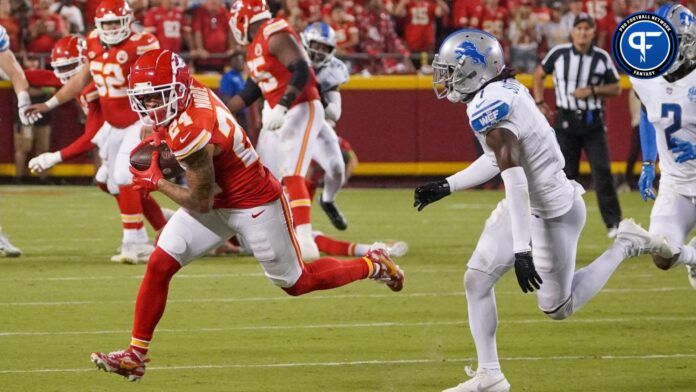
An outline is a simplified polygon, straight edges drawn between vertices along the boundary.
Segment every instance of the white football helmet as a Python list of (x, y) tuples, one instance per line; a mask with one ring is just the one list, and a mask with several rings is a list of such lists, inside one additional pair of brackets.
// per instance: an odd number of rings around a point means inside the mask
[(489, 33), (475, 29), (462, 29), (449, 35), (442, 44), (432, 63), (433, 71), (433, 87), (438, 99), (446, 98), (452, 102), (469, 102), (473, 97), (486, 83), (500, 74), (505, 68), (503, 50), (497, 39)]
[(668, 3), (656, 9), (655, 13), (669, 21), (675, 29), (679, 40), (679, 49), (677, 57), (672, 65), (666, 72), (667, 76), (677, 70), (684, 64), (691, 63), (696, 55), (696, 19), (693, 14), (688, 8), (676, 3)]

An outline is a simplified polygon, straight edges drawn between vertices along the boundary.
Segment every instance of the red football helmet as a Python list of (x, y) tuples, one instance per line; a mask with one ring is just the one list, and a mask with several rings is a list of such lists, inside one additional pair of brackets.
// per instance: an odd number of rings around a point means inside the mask
[(51, 66), (56, 77), (64, 84), (73, 76), (78, 73), (87, 62), (86, 51), (86, 41), (81, 37), (77, 35), (69, 35), (57, 41), (51, 53)]
[(127, 91), (132, 110), (139, 114), (144, 121), (159, 125), (165, 126), (175, 117), (186, 109), (190, 100), (190, 87), (192, 80), (186, 62), (178, 55), (168, 50), (157, 49), (146, 52), (132, 65), (129, 76), (129, 87)]
[(272, 16), (265, 0), (237, 0), (231, 5), (229, 24), (234, 37), (239, 45), (249, 45), (248, 34), (248, 29), (249, 25), (258, 21), (271, 18)]
[[(132, 10), (127, 2), (123, 0), (103, 0), (97, 7), (95, 18), (95, 28), (102, 42), (108, 45), (115, 45), (123, 41), (129, 37), (131, 33), (131, 29), (130, 25), (133, 19), (133, 14)], [(114, 28), (110, 24), (110, 22), (118, 22), (119, 26)]]

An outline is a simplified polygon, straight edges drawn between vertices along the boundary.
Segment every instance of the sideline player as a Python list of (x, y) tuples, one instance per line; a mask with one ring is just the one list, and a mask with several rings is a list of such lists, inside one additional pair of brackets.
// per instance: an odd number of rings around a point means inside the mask
[[(30, 125), (42, 117), (41, 114), (37, 114), (25, 115), (24, 110), (31, 105), (31, 101), (28, 91), (29, 86), (23, 71), (10, 48), (10, 42), (9, 37), (4, 27), (0, 25), (0, 68), (12, 83), (17, 99), (20, 121), (25, 125)], [(21, 254), (21, 250), (10, 243), (9, 239), (4, 235), (0, 226), (0, 257), (19, 257)]]
[[(43, 153), (29, 161), (28, 166), (33, 173), (41, 173), (61, 162), (70, 160), (86, 153), (96, 147), (92, 140), (102, 126), (104, 121), (96, 86), (92, 81), (80, 93), (78, 100), (86, 117), (84, 133), (67, 146), (58, 151)], [(60, 88), (72, 77), (81, 71), (87, 62), (87, 56), (86, 41), (78, 35), (69, 35), (57, 41), (51, 53), (51, 66), (54, 71), (42, 70), (27, 70), (26, 74), (29, 84), (43, 87), (47, 86)], [(145, 192), (140, 192), (141, 201), (145, 218), (149, 221), (155, 231), (159, 232), (163, 228), (166, 221), (163, 211), (154, 199)], [(119, 193), (119, 188), (107, 174), (107, 165), (102, 165), (97, 172), (95, 179), (98, 186), (101, 190), (115, 197), (118, 203)]]
[(303, 49), (298, 36), (285, 20), (272, 18), (265, 0), (236, 0), (231, 7), (229, 24), (237, 43), (247, 47), (247, 65), (250, 75), (242, 91), (227, 102), (230, 109), (234, 114), (263, 96), (272, 110), (263, 118), (265, 122), (257, 144), (260, 157), (265, 166), (280, 177), (288, 196), (298, 241), (305, 261), (319, 258), (319, 252), (312, 238), (312, 231), (310, 219), (311, 205), (305, 179), (319, 130), (324, 122), (324, 109), (321, 103), (315, 76), (309, 65), (307, 55)]
[(126, 92), (129, 69), (138, 56), (149, 50), (159, 48), (159, 44), (154, 36), (148, 33), (136, 33), (131, 28), (133, 13), (128, 3), (123, 0), (103, 0), (98, 6), (95, 18), (96, 29), (88, 35), (87, 43), (88, 65), (75, 75), (50, 99), (44, 103), (32, 105), (27, 113), (46, 112), (76, 97), (93, 80), (99, 93), (99, 99), (105, 122), (93, 140), (99, 147), (102, 160), (107, 169), (106, 182), (112, 181), (118, 188), (119, 196), (118, 200), (123, 228), (123, 235), (120, 254), (111, 257), (112, 261), (131, 263), (145, 262), (154, 248), (149, 242), (148, 235), (144, 227), (142, 206), (140, 193), (132, 189), (132, 175), (129, 171), (129, 153), (139, 143), (142, 124), (138, 115), (131, 110)]
[(577, 243), (586, 219), (583, 187), (566, 177), (563, 171), (564, 160), (552, 128), (536, 106), (528, 90), (513, 77), (514, 72), (505, 67), (502, 47), (493, 35), (479, 30), (465, 29), (453, 33), (446, 38), (433, 62), (433, 83), (438, 98), (446, 98), (455, 103), (466, 103), (471, 127), (484, 152), (472, 165), (446, 179), (416, 188), (414, 205), (420, 210), (454, 191), (479, 185), (500, 173), (505, 185), (505, 197), (491, 214), (468, 264), (464, 279), (468, 308), (469, 324), (478, 355), (478, 370), (465, 369), (472, 379), (446, 390), (450, 392), (473, 391), (508, 391), (510, 386), (500, 369), (496, 345), (497, 316), (493, 287), (504, 274), (514, 267), (518, 282), (523, 292), (537, 290), (538, 307), (550, 318), (560, 320), (569, 317), (600, 291), (614, 271), (624, 259), (645, 253), (670, 252), (664, 239), (651, 235), (629, 219), (622, 220), (614, 245), (587, 266), (575, 272)]
[(136, 302), (132, 341), (129, 349), (106, 354), (93, 352), (91, 359), (100, 368), (134, 380), (141, 378), (145, 371), (146, 356), (155, 327), (164, 311), (169, 282), (179, 269), (236, 234), (248, 244), (270, 280), (289, 294), (295, 296), (318, 290), (336, 288), (358, 280), (369, 278), (384, 282), (392, 291), (400, 291), (403, 285), (403, 274), (384, 249), (375, 249), (365, 257), (346, 261), (324, 258), (306, 264), (299, 250), (292, 226), (290, 212), (279, 183), (261, 163), (251, 143), (226, 106), (212, 91), (190, 77), (186, 64), (182, 58), (168, 50), (153, 50), (140, 57), (131, 70), (128, 92), (133, 108), (156, 124), (155, 132), (140, 144), (159, 143), (161, 136), (180, 162), (185, 165), (188, 188), (164, 180), (158, 166), (159, 153), (154, 152), (149, 170), (142, 172), (132, 169), (138, 186), (151, 191), (158, 190), (182, 206), (167, 223), (149, 260)]
[[(684, 246), (685, 238), (696, 226), (696, 148), (696, 112), (691, 108), (696, 97), (692, 87), (696, 84), (696, 28), (694, 16), (689, 9), (679, 4), (668, 3), (655, 10), (657, 14), (669, 20), (676, 29), (679, 39), (679, 53), (675, 62), (662, 77), (650, 79), (630, 79), (634, 89), (642, 104), (640, 129), (642, 153), (644, 158), (639, 184), (640, 194), (646, 202), (648, 198), (656, 199), (651, 212), (649, 232), (653, 234), (663, 236), (674, 251), (670, 258), (653, 255), (654, 264), (661, 269), (666, 270), (682, 264), (686, 266), (690, 283), (696, 290), (696, 237)], [(659, 154), (661, 174), (659, 192), (656, 197), (653, 187), (656, 160)]]

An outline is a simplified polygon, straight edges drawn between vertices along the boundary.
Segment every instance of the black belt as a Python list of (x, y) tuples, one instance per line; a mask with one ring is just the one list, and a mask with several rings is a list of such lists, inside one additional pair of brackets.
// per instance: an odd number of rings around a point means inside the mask
[(577, 121), (582, 122), (586, 124), (593, 124), (603, 119), (604, 112), (603, 109), (584, 110), (582, 109), (571, 110), (569, 109), (559, 108), (558, 112), (561, 117), (569, 119), (571, 118)]

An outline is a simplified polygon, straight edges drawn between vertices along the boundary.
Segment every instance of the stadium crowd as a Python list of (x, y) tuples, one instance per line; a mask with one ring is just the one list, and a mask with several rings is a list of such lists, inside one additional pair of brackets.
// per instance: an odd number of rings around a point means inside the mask
[[(506, 62), (522, 72), (531, 72), (550, 47), (568, 41), (573, 20), (578, 13), (587, 12), (597, 21), (597, 46), (609, 49), (611, 33), (621, 19), (635, 11), (654, 8), (658, 0), (576, 0), (570, 1), (528, 0), (268, 0), (274, 14), (285, 17), (299, 32), (310, 23), (323, 20), (336, 30), (338, 42), (337, 55), (349, 62), (352, 72), (377, 73), (397, 73), (430, 72), (429, 59), (440, 40), (455, 29), (474, 27), (490, 32), (504, 44)], [(227, 21), (229, 4), (222, 0), (131, 0), (130, 4), (135, 13), (134, 29), (155, 33), (163, 47), (185, 55), (197, 72), (222, 72), (237, 48), (231, 36)], [(93, 28), (95, 11), (100, 0), (0, 0), (0, 24), (7, 29), (14, 52), (24, 59), (45, 57), (59, 38), (69, 33), (87, 34)], [(696, 10), (696, 0), (682, 0), (684, 5)]]

